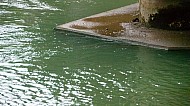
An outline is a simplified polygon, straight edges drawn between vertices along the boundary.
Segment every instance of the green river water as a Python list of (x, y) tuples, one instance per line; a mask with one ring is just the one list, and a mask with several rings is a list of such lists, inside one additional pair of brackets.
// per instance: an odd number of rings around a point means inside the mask
[(0, 0), (0, 106), (77, 106), (81, 105), (94, 106), (190, 106), (190, 51), (169, 51), (159, 50), (138, 46), (134, 46), (118, 42), (88, 37), (78, 34), (54, 31), (53, 28), (58, 25), (94, 14), (130, 4), (136, 2), (136, 0)]

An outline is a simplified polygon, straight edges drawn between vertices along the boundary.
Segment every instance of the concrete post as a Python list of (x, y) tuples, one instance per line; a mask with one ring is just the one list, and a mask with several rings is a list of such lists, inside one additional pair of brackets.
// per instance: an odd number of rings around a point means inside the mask
[(144, 22), (146, 26), (154, 27), (158, 28), (176, 30), (185, 30), (190, 29), (190, 0), (140, 0), (140, 19), (143, 24)]

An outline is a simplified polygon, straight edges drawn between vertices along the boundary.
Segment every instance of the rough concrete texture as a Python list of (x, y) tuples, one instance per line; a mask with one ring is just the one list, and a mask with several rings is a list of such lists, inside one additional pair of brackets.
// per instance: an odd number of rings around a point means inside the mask
[(78, 33), (90, 36), (105, 38), (124, 42), (136, 45), (148, 46), (150, 47), (168, 50), (169, 50), (190, 49), (190, 31), (186, 30), (187, 31), (171, 31), (160, 29), (150, 28), (144, 27), (141, 23), (140, 24), (138, 19), (139, 15), (138, 8), (139, 10), (139, 4), (137, 3), (138, 4), (134, 4), (116, 9), (102, 13), (98, 14), (88, 17), (71, 22), (61, 25), (57, 26), (56, 29), (65, 31), (69, 31)]
[(147, 26), (159, 28), (170, 30), (189, 30), (190, 28), (190, 1), (188, 0), (140, 0), (140, 10), (141, 22), (144, 22)]

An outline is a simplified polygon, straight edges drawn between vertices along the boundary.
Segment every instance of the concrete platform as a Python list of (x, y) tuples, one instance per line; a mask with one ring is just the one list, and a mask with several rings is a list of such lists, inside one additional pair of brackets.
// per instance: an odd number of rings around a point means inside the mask
[(104, 38), (114, 40), (120, 41), (135, 45), (140, 45), (145, 46), (162, 49), (169, 50), (175, 50), (190, 49), (190, 31), (171, 31), (159, 29), (145, 27), (138, 22), (139, 11), (138, 13), (139, 4), (137, 3), (135, 4), (134, 4), (116, 9), (98, 14), (84, 18), (71, 22), (61, 25), (57, 26), (56, 29), (65, 31), (69, 31), (77, 33), (85, 34), (85, 35)]

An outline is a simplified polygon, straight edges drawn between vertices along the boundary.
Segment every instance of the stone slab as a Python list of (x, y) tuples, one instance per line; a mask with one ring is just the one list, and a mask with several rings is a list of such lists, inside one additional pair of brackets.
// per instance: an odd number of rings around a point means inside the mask
[(139, 12), (138, 13), (139, 4), (137, 3), (135, 4), (134, 4), (116, 9), (98, 14), (87, 17), (71, 22), (61, 25), (57, 26), (56, 28), (57, 30), (68, 31), (83, 34), (90, 36), (98, 37), (103, 38), (120, 41), (131, 44), (136, 45), (146, 46), (154, 48), (169, 50), (179, 50), (190, 49), (190, 31), (171, 31), (159, 29), (145, 27), (138, 22)]

